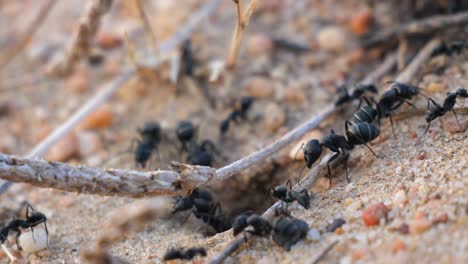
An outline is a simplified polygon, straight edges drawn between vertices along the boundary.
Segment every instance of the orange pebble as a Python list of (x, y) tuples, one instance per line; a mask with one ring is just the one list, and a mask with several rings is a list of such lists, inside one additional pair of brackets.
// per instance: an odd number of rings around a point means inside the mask
[(392, 244), (391, 249), (393, 254), (395, 254), (400, 251), (405, 249), (406, 245), (401, 239), (395, 239)]
[(389, 210), (383, 203), (375, 203), (375, 204), (368, 206), (363, 212), (361, 216), (364, 222), (367, 226), (372, 226), (377, 225), (380, 223), (380, 219), (385, 218), (386, 218)]
[(93, 129), (106, 128), (110, 126), (112, 122), (112, 113), (108, 107), (102, 107), (94, 112), (90, 115), (79, 125), (79, 129), (81, 130), (88, 129)]
[(102, 32), (98, 35), (97, 39), (97, 43), (101, 48), (106, 49), (112, 49), (118, 47), (122, 44), (122, 38), (119, 36), (113, 33), (107, 32)]
[(364, 258), (367, 252), (365, 249), (359, 249), (352, 252), (352, 256), (351, 256), (353, 261), (356, 261)]
[(349, 25), (352, 32), (356, 34), (357, 35), (362, 35), (368, 32), (369, 28), (372, 23), (373, 17), (372, 18), (372, 13), (369, 9), (365, 11), (360, 13), (352, 17)]

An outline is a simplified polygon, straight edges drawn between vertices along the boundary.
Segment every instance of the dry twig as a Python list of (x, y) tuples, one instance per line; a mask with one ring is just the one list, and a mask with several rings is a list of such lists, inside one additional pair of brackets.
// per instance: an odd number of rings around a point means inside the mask
[(101, 20), (104, 14), (108, 12), (112, 6), (113, 0), (93, 0), (81, 20), (69, 44), (64, 59), (55, 63), (50, 67), (49, 72), (53, 75), (61, 77), (65, 77), (72, 73), (76, 65), (80, 60), (80, 59), (89, 54), (92, 42), (99, 29)]
[(128, 207), (118, 209), (112, 212), (108, 219), (104, 232), (99, 237), (93, 246), (83, 249), (80, 253), (81, 258), (84, 263), (110, 263), (113, 258), (108, 252), (108, 250), (113, 243), (123, 240), (130, 234), (136, 233), (140, 231), (148, 224), (157, 219), (165, 217), (169, 215), (172, 208), (170, 198), (159, 197), (148, 200), (133, 203)]
[[(126, 70), (120, 74), (117, 78), (113, 80), (102, 88), (97, 95), (90, 97), (90, 100), (74, 113), (67, 121), (57, 128), (42, 141), (34, 147), (34, 148), (28, 155), (28, 157), (38, 157), (42, 156), (55, 144), (66, 135), (91, 113), (110, 98), (122, 85), (124, 83), (134, 75), (135, 71), (133, 70)], [(163, 43), (158, 48), (158, 52), (163, 53), (172, 49), (187, 39), (196, 27), (201, 21), (214, 12), (215, 8), (220, 4), (221, 0), (212, 0), (198, 10), (184, 26), (169, 39)], [(11, 182), (7, 182), (0, 186), (0, 195), (6, 191), (12, 184)]]
[(242, 13), (242, 0), (233, 0), (236, 4), (237, 12), (237, 21), (236, 25), (231, 42), (228, 55), (226, 64), (227, 68), (234, 68), (236, 64), (237, 59), (239, 52), (240, 46), (245, 28), (248, 24), (253, 13), (255, 9), (258, 4), (258, 0), (251, 0), (244, 13)]
[(0, 69), (6, 66), (12, 61), (13, 61), (17, 54), (19, 54), (26, 46), (37, 31), (45, 20), (56, 2), (55, 0), (48, 0), (41, 8), (38, 14), (35, 18), (27, 28), (25, 32), (21, 35), (20, 40), (10, 48), (2, 53), (5, 54), (4, 57), (0, 57)]
[(338, 243), (338, 240), (336, 240), (326, 247), (322, 252), (312, 263), (312, 264), (316, 264), (320, 262)]
[(136, 2), (139, 15), (147, 35), (149, 39), (150, 49), (150, 50), (155, 53), (152, 55), (157, 56), (157, 52), (156, 47), (157, 39), (156, 34), (154, 31), (144, 10), (143, 4), (142, 1), (144, 0), (137, 0)]
[(376, 32), (371, 33), (368, 37), (363, 40), (363, 46), (370, 46), (381, 43), (387, 41), (396, 39), (402, 35), (411, 35), (427, 33), (435, 31), (440, 29), (447, 28), (452, 28), (455, 26), (462, 26), (468, 23), (468, 12), (464, 12), (451, 15), (441, 15), (424, 18), (424, 19), (411, 22), (387, 29), (380, 30)]

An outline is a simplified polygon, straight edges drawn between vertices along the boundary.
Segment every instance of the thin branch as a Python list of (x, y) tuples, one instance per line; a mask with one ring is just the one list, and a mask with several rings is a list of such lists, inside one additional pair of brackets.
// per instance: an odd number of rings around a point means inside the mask
[(76, 65), (83, 57), (88, 55), (91, 47), (92, 42), (99, 29), (102, 18), (111, 8), (113, 0), (94, 0), (89, 6), (82, 18), (69, 44), (63, 60), (56, 62), (50, 66), (49, 71), (51, 74), (59, 77), (65, 77), (72, 73)]
[(112, 263), (106, 260), (113, 258), (108, 252), (111, 245), (128, 237), (128, 235), (134, 234), (142, 230), (147, 225), (153, 222), (154, 220), (166, 217), (171, 214), (172, 204), (169, 198), (161, 197), (152, 199), (133, 203), (129, 206), (115, 210), (105, 219), (108, 219), (104, 230), (93, 245), (83, 249), (80, 253), (81, 260), (85, 263)]
[(437, 45), (440, 44), (440, 40), (436, 38), (434, 38), (425, 45), (422, 50), (421, 49), (413, 60), (408, 66), (395, 80), (398, 82), (407, 83), (411, 81), (413, 79), (417, 72), (426, 63), (430, 57), (432, 52)]
[(332, 249), (338, 244), (338, 240), (336, 240), (333, 242), (325, 248), (322, 252), (312, 263), (313, 264), (318, 264)]
[[(88, 102), (79, 109), (64, 123), (56, 129), (42, 141), (34, 147), (34, 149), (29, 153), (28, 157), (38, 157), (42, 156), (55, 144), (66, 135), (91, 113), (110, 98), (135, 72), (133, 69), (125, 71), (101, 89), (98, 94), (91, 97)], [(158, 51), (160, 54), (170, 50), (186, 40), (198, 25), (207, 17), (214, 12), (216, 8), (221, 2), (221, 0), (212, 0), (198, 10), (185, 25), (168, 40), (163, 43), (158, 47)], [(0, 195), (6, 191), (12, 184), (11, 182), (7, 182), (0, 186)]]
[(26, 46), (37, 31), (41, 26), (48, 16), (53, 7), (57, 0), (48, 0), (41, 8), (39, 12), (35, 18), (27, 28), (25, 32), (21, 36), (19, 41), (6, 51), (3, 51), (4, 57), (0, 57), (0, 69), (7, 66)]
[(462, 26), (468, 23), (468, 12), (464, 12), (451, 15), (439, 15), (425, 18), (421, 20), (414, 21), (394, 27), (387, 29), (383, 29), (376, 32), (371, 33), (368, 37), (363, 40), (363, 46), (370, 46), (384, 42), (396, 39), (401, 35), (410, 35), (426, 33), (432, 32), (440, 29), (447, 28), (452, 28), (455, 26)]
[[(331, 155), (329, 154), (325, 157), (324, 157), (320, 163), (309, 171), (300, 182), (293, 187), (294, 190), (304, 189), (308, 189), (312, 188), (319, 177), (327, 173), (327, 162)], [(377, 69), (369, 74), (361, 83), (368, 83), (375, 82), (389, 71), (395, 66), (397, 59), (396, 53), (391, 53)], [(220, 253), (214, 256), (209, 262), (211, 264), (218, 264), (223, 262), (225, 258), (229, 256), (241, 247), (247, 241), (253, 237), (247, 234), (244, 238), (240, 239), (236, 239), (229, 243), (227, 247), (223, 249)], [(262, 216), (267, 219), (271, 219), (275, 215), (275, 211), (281, 206), (281, 202), (278, 201), (265, 211)], [(334, 164), (339, 163), (344, 157), (339, 155), (339, 158), (335, 160)]]

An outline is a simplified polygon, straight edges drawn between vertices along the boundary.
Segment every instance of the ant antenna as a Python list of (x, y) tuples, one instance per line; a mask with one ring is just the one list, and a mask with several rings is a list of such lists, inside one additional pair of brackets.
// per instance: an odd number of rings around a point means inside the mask
[(302, 143), (300, 147), (296, 152), (295, 157), (294, 155), (294, 160), (296, 160), (296, 158), (300, 150), (304, 150), (303, 145), (304, 147), (304, 143)]

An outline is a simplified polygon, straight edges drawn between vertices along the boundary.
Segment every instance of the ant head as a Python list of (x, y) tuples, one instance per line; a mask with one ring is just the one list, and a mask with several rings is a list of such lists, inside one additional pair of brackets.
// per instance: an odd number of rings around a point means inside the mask
[(458, 96), (465, 97), (465, 98), (468, 97), (468, 93), (467, 90), (466, 90), (463, 88), (459, 88), (456, 92)]
[(179, 122), (179, 123), (176, 129), (176, 133), (179, 140), (184, 141), (188, 141), (193, 138), (193, 136), (195, 133), (195, 127), (192, 122), (184, 120), (184, 121)]
[(254, 101), (254, 98), (250, 96), (245, 96), (241, 98), (240, 107), (241, 105), (241, 112), (245, 112), (250, 108)]
[(317, 139), (313, 139), (308, 142), (307, 143), (303, 150), (304, 150), (304, 158), (306, 162), (308, 168), (312, 168), (311, 167), (315, 161), (319, 158), (322, 152), (322, 147), (320, 143)]
[(161, 128), (159, 123), (157, 122), (146, 122), (144, 125), (143, 129), (140, 129), (138, 130), (140, 134), (144, 135), (148, 135), (159, 136), (159, 135)]

